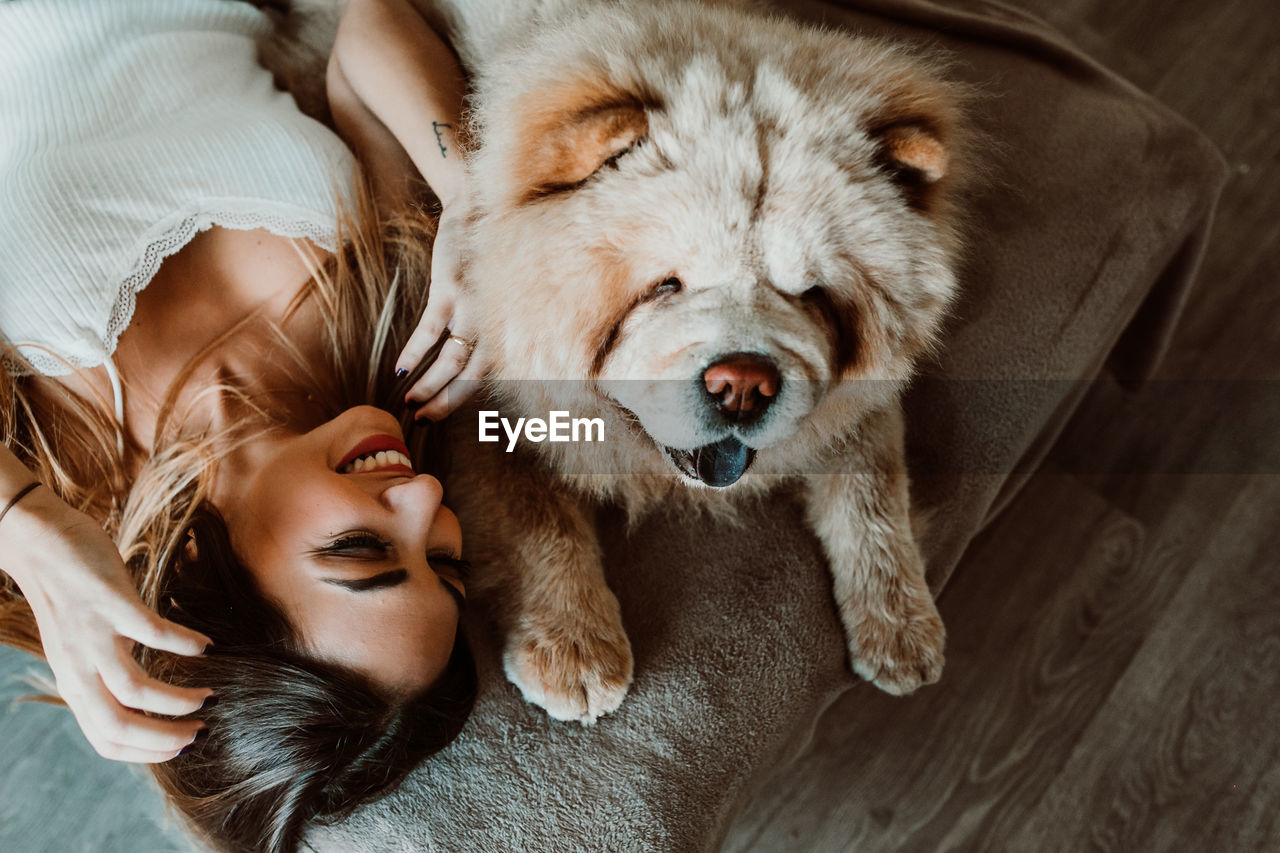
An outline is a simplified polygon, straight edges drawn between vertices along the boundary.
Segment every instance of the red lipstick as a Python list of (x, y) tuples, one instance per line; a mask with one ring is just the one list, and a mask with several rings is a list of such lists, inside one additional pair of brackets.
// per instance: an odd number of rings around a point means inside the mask
[(408, 457), (410, 456), (409, 450), (402, 440), (392, 435), (382, 434), (368, 437), (357, 444), (340, 462), (337, 467), (339, 471), (349, 463), (362, 456), (383, 451), (397, 451)]

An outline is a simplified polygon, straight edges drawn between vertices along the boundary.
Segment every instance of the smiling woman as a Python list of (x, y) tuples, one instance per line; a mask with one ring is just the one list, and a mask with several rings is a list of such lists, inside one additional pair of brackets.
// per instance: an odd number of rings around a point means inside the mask
[(461, 573), (461, 533), (455, 515), (442, 505), (442, 490), (436, 478), (414, 472), (396, 420), (383, 410), (365, 406), (351, 409), (303, 435), (271, 430), (242, 443), (222, 463), (223, 474), (214, 480), (213, 503), (222, 508), (232, 543), (253, 574), (259, 590), (278, 605), (316, 658), (361, 671), (388, 689), (407, 694), (433, 683), (445, 668), (453, 645), (464, 588)]
[[(329, 259), (303, 289), (307, 304), (328, 305), (316, 327), (332, 329), (340, 345), (311, 362), (303, 393), (250, 399), (244, 388), (204, 386), (203, 395), (216, 389), (221, 401), (195, 437), (185, 433), (194, 423), (160, 423), (151, 455), (131, 440), (117, 458), (114, 431), (102, 428), (97, 403), (39, 375), (3, 383), (6, 443), (51, 491), (39, 503), (19, 504), (0, 528), (1, 563), (17, 583), (0, 596), (0, 639), (56, 661), (66, 635), (69, 663), (99, 677), (92, 640), (39, 615), (45, 600), (61, 603), (85, 581), (39, 563), (30, 546), (48, 536), (41, 524), (54, 492), (105, 523), (121, 545), (144, 603), (213, 643), (202, 655), (172, 654), (162, 621), (148, 647), (119, 639), (143, 666), (108, 704), (106, 725), (61, 668), (58, 688), (102, 754), (149, 763), (171, 802), (218, 850), (295, 850), (309, 819), (337, 817), (394, 786), (413, 766), (454, 739), (471, 710), (476, 674), (459, 623), (468, 571), (457, 520), (443, 504), (439, 481), (417, 470), (434, 452), (427, 430), (411, 426), (407, 439), (396, 416), (359, 401), (400, 397), (388, 381), (393, 342), (404, 339), (411, 314), (393, 323), (382, 352), (372, 349), (397, 270), (408, 280), (426, 281), (428, 222), (409, 220), (386, 232), (369, 227), (348, 236), (349, 250)], [(74, 622), (92, 623), (112, 600), (102, 594), (92, 602), (61, 607)], [(318, 405), (302, 411), (292, 401), (310, 398)], [(164, 294), (163, 274), (153, 284), (152, 297)], [(247, 418), (249, 403), (271, 409)], [(103, 459), (110, 477), (93, 476)], [(400, 299), (421, 298), (401, 288)]]
[(0, 436), (0, 638), (48, 660), (58, 695), (103, 757), (149, 764), (174, 807), (214, 849), (234, 851), (295, 851), (310, 820), (335, 818), (397, 785), (420, 760), (451, 743), (470, 713), (477, 677), (460, 624), (467, 574), (458, 522), (442, 501), (428, 428), (403, 410), (425, 381), (437, 390), (464, 365), (470, 348), (455, 345), (443, 374), (438, 346), (407, 349), (432, 276), (435, 221), (370, 195), (340, 138), (302, 114), (254, 60), (255, 40), (270, 31), (266, 14), (251, 5), (220, 0), (34, 0), (0, 7), (0, 147), (14, 155), (0, 161)]
[[(217, 408), (193, 438), (185, 432), (193, 423), (160, 423), (151, 455), (131, 441), (117, 462), (114, 431), (101, 429), (97, 404), (39, 375), (4, 383), (4, 431), (9, 446), (52, 492), (8, 515), (0, 532), (2, 564), (17, 584), (0, 593), (0, 640), (59, 661), (61, 636), (69, 636), (68, 663), (98, 678), (90, 636), (74, 635), (54, 618), (39, 618), (45, 601), (54, 601), (71, 621), (92, 623), (113, 600), (104, 595), (80, 609), (66, 597), (85, 581), (40, 563), (30, 547), (47, 537), (43, 512), (53, 506), (52, 522), (62, 517), (52, 493), (105, 522), (123, 549), (144, 603), (212, 643), (201, 655), (176, 654), (160, 636), (174, 623), (156, 623), (157, 638), (134, 648), (131, 632), (108, 646), (132, 650), (143, 670), (124, 673), (131, 686), (101, 700), (110, 716), (105, 724), (62, 666), (58, 689), (102, 754), (149, 764), (172, 803), (218, 850), (295, 850), (308, 820), (339, 816), (398, 783), (405, 773), (457, 736), (476, 693), (474, 665), (459, 626), (468, 572), (457, 519), (443, 504), (440, 483), (414, 466), (434, 451), (425, 428), (411, 428), (407, 447), (400, 422), (386, 410), (352, 403), (399, 396), (370, 376), (388, 376), (393, 349), (370, 350), (396, 270), (409, 277), (429, 263), (426, 223), (409, 220), (386, 237), (366, 227), (305, 286), (309, 301), (333, 307), (323, 322), (342, 343), (310, 366), (316, 380), (300, 395), (249, 398), (244, 388), (220, 388)], [(314, 414), (290, 404), (298, 396), (320, 403)], [(272, 407), (260, 417), (243, 417), (249, 403)], [(397, 321), (388, 340), (403, 340), (408, 323)], [(92, 476), (104, 459), (110, 478)]]
[[(294, 850), (309, 819), (337, 817), (393, 786), (418, 762), (451, 742), (467, 718), (475, 692), (475, 669), (459, 625), (468, 573), (457, 519), (443, 504), (440, 483), (414, 465), (434, 455), (427, 429), (411, 427), (408, 446), (397, 417), (360, 399), (398, 399), (399, 392), (369, 378), (388, 375), (392, 349), (370, 350), (395, 271), (421, 282), (429, 236), (422, 223), (409, 220), (387, 235), (365, 228), (306, 285), (311, 301), (333, 307), (322, 326), (336, 330), (342, 345), (318, 360), (326, 366), (301, 396), (321, 402), (315, 415), (259, 396), (253, 402), (274, 407), (264, 417), (239, 419), (249, 401), (243, 389), (225, 388), (214, 418), (230, 425), (187, 437), (181, 424), (160, 424), (157, 451), (145, 458), (135, 442), (125, 447), (134, 468), (132, 489), (114, 456), (115, 433), (97, 427), (95, 403), (39, 376), (4, 383), (4, 429), (9, 445), (52, 491), (105, 521), (128, 557), (128, 566), (146, 604), (213, 642), (201, 656), (174, 655), (160, 638), (132, 650), (150, 679), (126, 673), (134, 686), (107, 700), (110, 721), (100, 729), (98, 712), (61, 672), (58, 689), (103, 755), (149, 763), (170, 800), (218, 850)], [(84, 581), (38, 563), (29, 546), (48, 536), (41, 524), (45, 504), (30, 504), (6, 517), (0, 535), (4, 567), (17, 583), (0, 596), (0, 640), (54, 659), (66, 629), (48, 617), (34, 624), (45, 600), (61, 602)], [(68, 620), (92, 622), (110, 597), (79, 608), (64, 605)], [(93, 666), (94, 651), (73, 635), (70, 664)], [(403, 340), (408, 322), (397, 321), (387, 337)], [(91, 476), (104, 459), (111, 478)], [(122, 632), (126, 652), (136, 635)]]

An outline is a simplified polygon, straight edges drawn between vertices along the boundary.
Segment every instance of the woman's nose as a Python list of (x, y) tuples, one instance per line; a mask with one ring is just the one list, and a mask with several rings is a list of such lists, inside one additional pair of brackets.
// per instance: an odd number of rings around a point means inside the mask
[(410, 520), (427, 526), (438, 510), (442, 502), (443, 491), (441, 483), (433, 476), (422, 474), (394, 484), (382, 492), (381, 498), (385, 505), (398, 515), (404, 514)]

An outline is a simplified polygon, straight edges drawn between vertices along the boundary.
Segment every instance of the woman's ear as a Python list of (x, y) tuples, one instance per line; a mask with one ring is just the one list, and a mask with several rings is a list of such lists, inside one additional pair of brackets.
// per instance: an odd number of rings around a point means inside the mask
[(641, 97), (594, 82), (579, 81), (562, 84), (530, 96), (518, 105), (518, 115), (512, 119), (520, 131), (520, 137), (513, 153), (512, 172), (516, 177), (516, 204), (576, 188), (608, 162), (628, 150), (648, 134), (648, 110), (652, 108)]
[(194, 530), (189, 530), (186, 534), (183, 546), (183, 562), (192, 563), (199, 561), (199, 549), (196, 536)]

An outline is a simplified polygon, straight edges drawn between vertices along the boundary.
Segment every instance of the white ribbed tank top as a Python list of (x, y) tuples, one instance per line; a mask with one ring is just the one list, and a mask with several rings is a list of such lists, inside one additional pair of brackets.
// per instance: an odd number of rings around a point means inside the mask
[(10, 373), (64, 374), (73, 368), (109, 363), (119, 335), (131, 320), (136, 294), (148, 284), (163, 260), (211, 225), (240, 229), (266, 229), (280, 236), (305, 238), (334, 249), (337, 205), (352, 185), (353, 158), (340, 140), (325, 127), (300, 113), (289, 96), (275, 89), (270, 75), (256, 62), (255, 39), (270, 27), (265, 15), (248, 3), (229, 0), (22, 0), (0, 3), (0, 340), (18, 348), (3, 364)]

